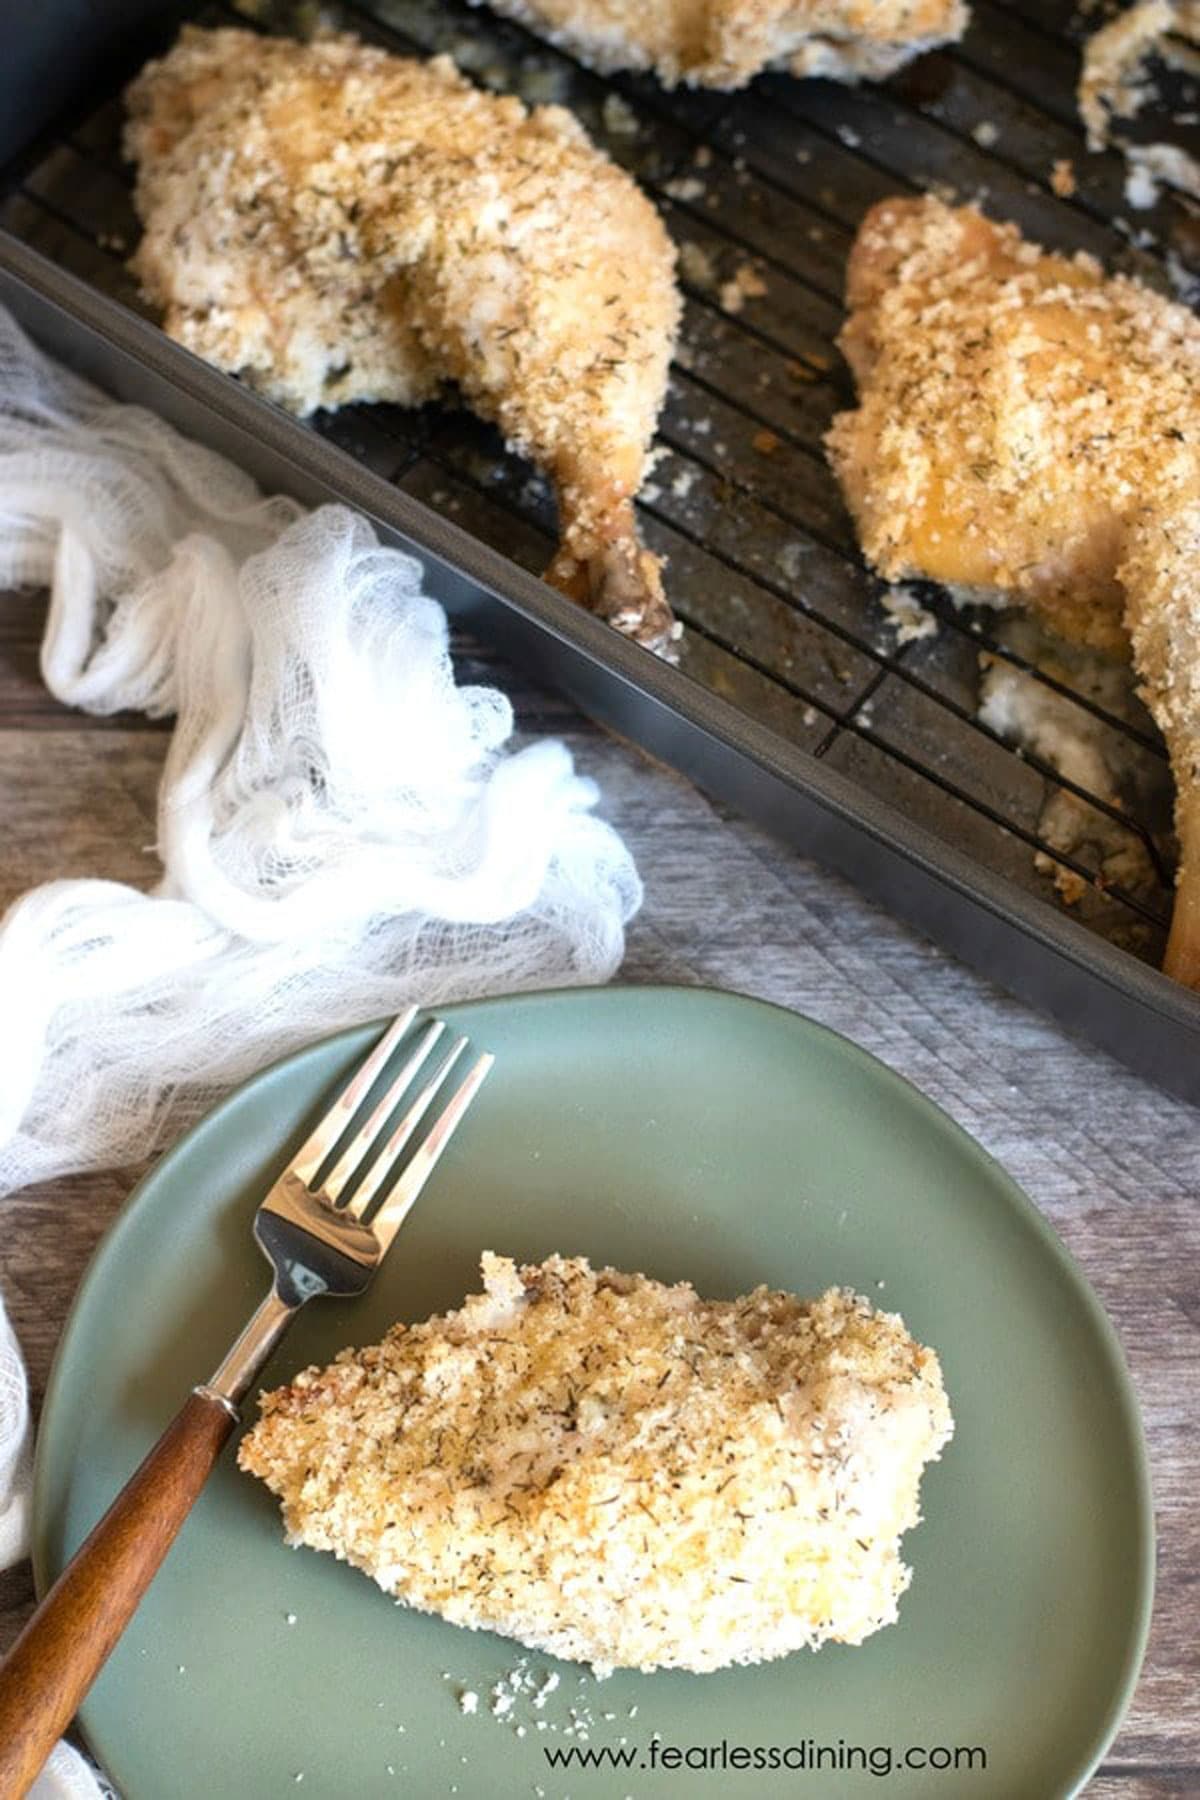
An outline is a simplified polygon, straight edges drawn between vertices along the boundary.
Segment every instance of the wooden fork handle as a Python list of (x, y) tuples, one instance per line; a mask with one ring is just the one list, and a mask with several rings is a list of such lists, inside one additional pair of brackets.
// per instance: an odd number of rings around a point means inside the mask
[(236, 1422), (233, 1411), (213, 1396), (197, 1391), (192, 1394), (42, 1601), (0, 1668), (0, 1798), (17, 1800), (26, 1794), (132, 1616), (193, 1505)]

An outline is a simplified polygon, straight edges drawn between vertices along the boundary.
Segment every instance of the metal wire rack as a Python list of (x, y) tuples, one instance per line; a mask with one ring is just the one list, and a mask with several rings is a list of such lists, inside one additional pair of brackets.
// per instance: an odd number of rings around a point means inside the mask
[[(937, 633), (902, 643), (861, 560), (820, 444), (831, 416), (852, 398), (835, 346), (845, 261), (859, 218), (877, 198), (924, 188), (981, 201), (1047, 243), (1089, 251), (1158, 282), (1200, 261), (1200, 210), (1169, 193), (1151, 210), (1129, 215), (1118, 155), (1087, 156), (1073, 96), (1079, 57), (1072, 40), (1097, 21), (1076, 19), (1067, 0), (974, 0), (972, 29), (963, 44), (926, 58), (882, 87), (853, 88), (767, 75), (746, 94), (668, 93), (646, 78), (602, 80), (525, 30), (459, 0), (348, 0), (321, 17), (403, 53), (446, 51), (485, 85), (567, 105), (655, 199), (680, 247), (685, 321), (642, 513), (647, 540), (668, 558), (668, 590), (685, 625), (684, 672), (854, 778), (991, 869), (1053, 900), (1052, 874), (1086, 924), (1151, 962), (1159, 958), (1170, 905), (1169, 774), (1161, 741), (1137, 703), (1028, 656), (988, 613), (961, 611), (934, 589), (919, 590)], [(546, 566), (554, 536), (549, 488), (467, 412), (441, 405), (410, 412), (387, 406), (345, 408), (314, 427), (370, 467), (532, 570)], [(120, 97), (107, 93), (35, 145), (7, 175), (0, 224), (115, 298), (143, 311), (124, 263), (138, 232), (120, 146)], [(1017, 673), (1087, 730), (1105, 779), (1083, 784), (1035, 750), (1016, 751), (979, 716), (980, 657)], [(1050, 803), (1070, 800), (1079, 828), (1068, 840), (1046, 834)], [(1058, 198), (1051, 171), (1072, 164), (1076, 191)], [(207, 23), (248, 21), (226, 5), (196, 14)]]

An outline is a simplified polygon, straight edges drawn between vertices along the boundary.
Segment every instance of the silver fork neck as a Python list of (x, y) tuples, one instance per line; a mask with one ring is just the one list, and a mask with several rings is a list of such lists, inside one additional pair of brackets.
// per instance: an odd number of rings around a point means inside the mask
[(272, 1287), (211, 1378), (199, 1391), (235, 1412), (298, 1309), (285, 1304)]

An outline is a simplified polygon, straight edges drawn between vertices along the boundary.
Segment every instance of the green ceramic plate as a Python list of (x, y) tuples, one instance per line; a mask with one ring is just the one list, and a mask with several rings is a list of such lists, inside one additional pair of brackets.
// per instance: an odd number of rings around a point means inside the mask
[[(524, 1696), (504, 1719), (489, 1710), (491, 1685), (520, 1664), (516, 1646), (403, 1611), (331, 1558), (283, 1546), (274, 1502), (226, 1457), (82, 1713), (87, 1737), (127, 1800), (257, 1800), (302, 1789), (305, 1796), (588, 1796), (803, 1795), (832, 1800), (879, 1794), (882, 1767), (913, 1749), (926, 1766), (892, 1774), (883, 1791), (920, 1800), (1052, 1800), (1078, 1791), (1110, 1741), (1135, 1681), (1151, 1606), (1153, 1540), (1143, 1440), (1121, 1353), (1099, 1305), (1045, 1222), (995, 1163), (915, 1090), (845, 1041), (783, 1010), (709, 991), (626, 989), (520, 998), (451, 1009), (499, 1064), (366, 1300), (311, 1305), (268, 1370), (269, 1385), (387, 1327), (455, 1304), (474, 1286), (483, 1247), (537, 1261), (556, 1249), (731, 1296), (763, 1281), (807, 1294), (843, 1282), (902, 1312), (912, 1331), (939, 1351), (959, 1429), (923, 1484), (924, 1522), (906, 1540), (914, 1577), (898, 1623), (866, 1644), (709, 1676), (619, 1674), (603, 1684), (560, 1664), (561, 1685), (540, 1711)], [(256, 1078), (193, 1131), (143, 1183), (92, 1264), (67, 1329), (46, 1404), (36, 1484), (37, 1571), (43, 1586), (57, 1571), (196, 1378), (204, 1378), (260, 1293), (265, 1273), (248, 1227), (262, 1185), (373, 1032), (358, 1030), (317, 1046)], [(551, 1767), (546, 1754), (609, 1749), (631, 1759), (628, 1769)], [(985, 1751), (984, 1768), (939, 1769), (957, 1749)], [(459, 1708), (461, 1689), (481, 1694), (474, 1717)]]

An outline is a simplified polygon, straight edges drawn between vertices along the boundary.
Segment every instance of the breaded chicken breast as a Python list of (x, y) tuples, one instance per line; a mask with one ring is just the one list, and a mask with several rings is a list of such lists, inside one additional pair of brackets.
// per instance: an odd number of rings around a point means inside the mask
[(484, 1254), (484, 1290), (456, 1311), (416, 1326), (397, 1325), (380, 1345), (343, 1355), (262, 1398), (262, 1418), (241, 1444), (239, 1462), (281, 1498), (288, 1541), (334, 1552), (406, 1604), (596, 1667), (711, 1669), (775, 1657), (829, 1640), (855, 1644), (894, 1620), (911, 1573), (900, 1560), (899, 1537), (917, 1522), (920, 1473), (951, 1437), (952, 1423), (936, 1355), (912, 1341), (900, 1319), (839, 1288), (810, 1303), (762, 1288), (735, 1302), (703, 1302), (694, 1291), (556, 1256), (535, 1267)]
[(881, 79), (927, 49), (963, 36), (969, 15), (962, 0), (640, 0), (486, 0), (496, 10), (520, 21), (601, 71), (653, 70), (664, 83), (738, 89), (767, 67), (779, 67), (799, 76), (823, 76), (853, 81), (863, 77)]
[(128, 90), (127, 150), (138, 166), (136, 205), (146, 230), (131, 265), (172, 337), (299, 414), (369, 399), (417, 405), (454, 380), (477, 412), (498, 423), (512, 446), (551, 473), (560, 503), (561, 548), (550, 578), (639, 641), (661, 650), (673, 634), (656, 559), (638, 543), (633, 508), (665, 386), (679, 315), (672, 246), (652, 205), (561, 107), (526, 107), (477, 90), (446, 59), (404, 60), (345, 35), (303, 44), (238, 30), (186, 28), (169, 56), (148, 65)]
[(1133, 657), (1144, 697), (1167, 740), (1177, 789), (1181, 866), (1166, 971), (1200, 987), (1200, 586), (1191, 560), (1200, 494), (1200, 323), (1193, 313), (1125, 277), (1107, 278), (1094, 259), (1050, 254), (970, 207), (954, 209), (932, 199), (884, 201), (866, 217), (853, 250), (848, 279), (850, 318), (840, 342), (857, 378), (861, 404), (836, 419), (826, 442), (868, 559), (889, 580), (922, 575), (946, 583), (957, 595), (1029, 606), (1069, 641)]

